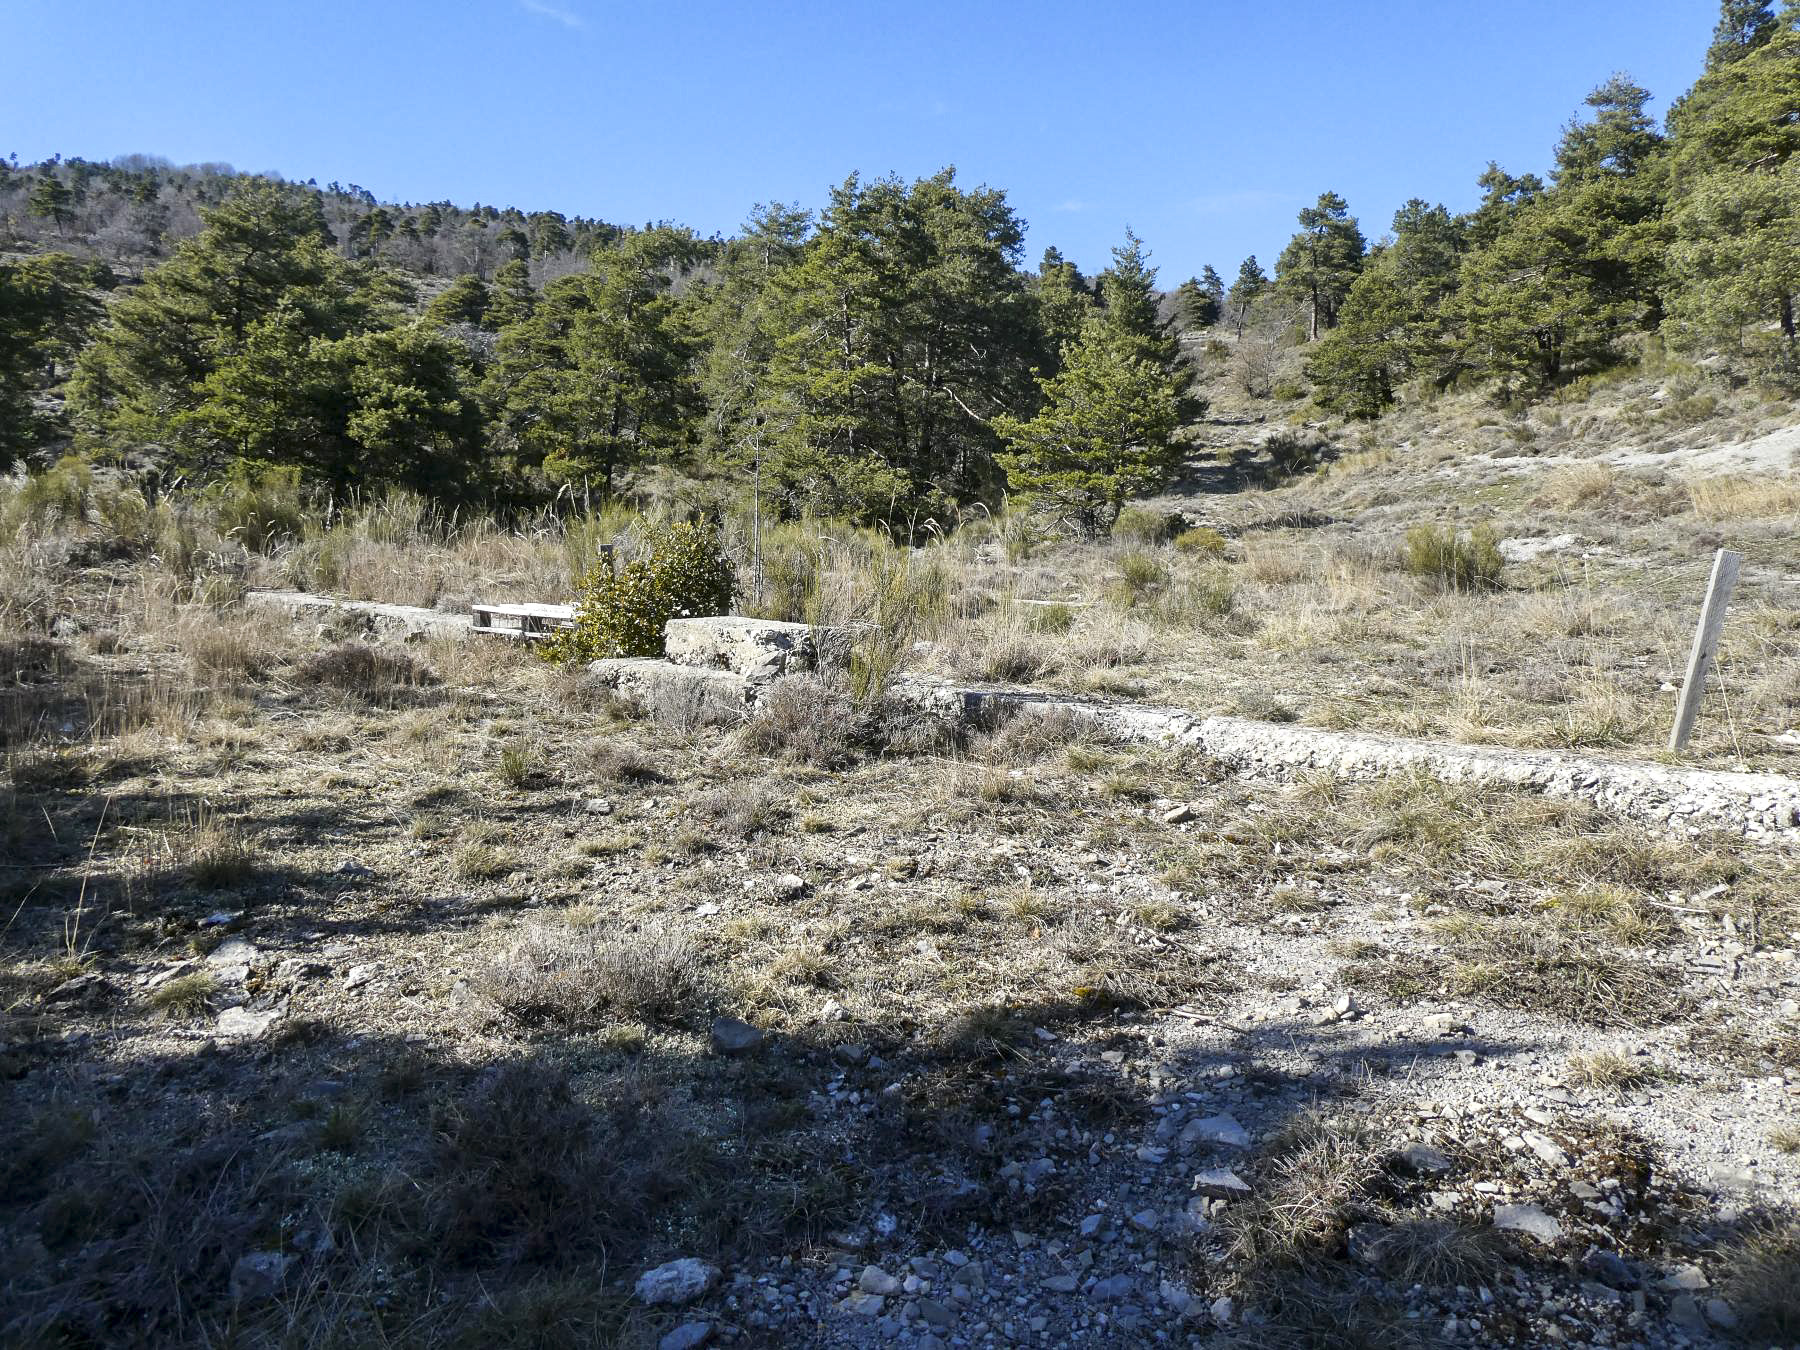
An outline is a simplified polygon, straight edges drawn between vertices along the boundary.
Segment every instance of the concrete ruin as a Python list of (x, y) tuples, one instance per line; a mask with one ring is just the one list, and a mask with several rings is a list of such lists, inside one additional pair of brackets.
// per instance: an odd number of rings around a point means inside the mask
[[(1271, 723), (999, 685), (972, 686), (919, 675), (900, 675), (890, 684), (889, 697), (960, 729), (995, 727), (1014, 717), (1062, 717), (1090, 724), (1099, 735), (1121, 742), (1190, 746), (1247, 777), (1289, 779), (1316, 772), (1365, 781), (1396, 773), (1422, 773), (1443, 782), (1490, 784), (1590, 802), (1606, 811), (1679, 835), (1722, 829), (1762, 844), (1800, 845), (1800, 779), (1778, 774), (1705, 770), (1634, 759), (1503, 748)], [(851, 631), (733, 616), (671, 620), (665, 629), (665, 658), (625, 658), (590, 662), (587, 677), (660, 721), (686, 727), (734, 725), (750, 715), (763, 694), (783, 676), (839, 671), (847, 664)], [(249, 602), (301, 615), (344, 610), (378, 631), (406, 637), (471, 633), (468, 616), (402, 606), (332, 600), (297, 592), (251, 592)]]

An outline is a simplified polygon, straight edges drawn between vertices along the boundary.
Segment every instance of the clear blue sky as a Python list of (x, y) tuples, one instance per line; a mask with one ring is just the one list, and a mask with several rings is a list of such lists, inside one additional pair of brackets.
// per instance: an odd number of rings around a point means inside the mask
[(1228, 280), (1249, 251), (1269, 263), (1292, 231), (1294, 212), (1327, 188), (1343, 193), (1373, 239), (1411, 195), (1467, 208), (1490, 157), (1515, 172), (1546, 169), (1560, 127), (1610, 71), (1627, 70), (1655, 93), (1657, 116), (1697, 76), (1718, 10), (1716, 0), (1202, 0), (1161, 3), (784, 3), (756, 0), (624, 4), (568, 0), (0, 0), (7, 78), (0, 82), (0, 154), (106, 157), (134, 151), (364, 185), (385, 200), (446, 200), (553, 209), (628, 223), (667, 218), (707, 234), (732, 232), (757, 200), (817, 204), (849, 171), (916, 177), (954, 163), (962, 183), (1001, 186), (1029, 225), (1028, 262), (1051, 242), (1092, 271), (1130, 223), (1149, 244), (1167, 287), (1211, 261)]

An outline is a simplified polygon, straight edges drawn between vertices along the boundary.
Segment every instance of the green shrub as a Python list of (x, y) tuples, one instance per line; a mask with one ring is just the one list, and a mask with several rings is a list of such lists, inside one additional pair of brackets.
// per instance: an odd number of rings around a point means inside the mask
[(63, 524), (78, 524), (86, 520), (93, 483), (92, 467), (78, 455), (63, 456), (52, 468), (25, 478), (5, 503), (4, 519), (0, 521), (9, 535), (24, 525), (45, 528)]
[(1302, 382), (1291, 379), (1285, 379), (1276, 382), (1273, 386), (1271, 393), (1274, 398), (1283, 401), (1294, 401), (1304, 397), (1307, 392), (1307, 386)]
[(1114, 523), (1112, 533), (1115, 538), (1141, 544), (1154, 545), (1168, 542), (1182, 526), (1181, 516), (1171, 513), (1157, 512), (1135, 507), (1127, 507), (1121, 510)]
[(1119, 558), (1121, 581), (1116, 599), (1126, 607), (1134, 606), (1149, 592), (1165, 582), (1168, 574), (1162, 563), (1153, 555), (1141, 552), (1129, 552)]
[(782, 527), (765, 532), (762, 547), (762, 573), (756, 612), (762, 617), (783, 621), (810, 622), (816, 612), (821, 578), (822, 546), (814, 531), (801, 527)]
[(1287, 477), (1318, 468), (1327, 448), (1326, 442), (1315, 434), (1283, 428), (1272, 433), (1262, 444), (1269, 457), (1271, 476)]
[(672, 618), (725, 614), (730, 606), (734, 579), (732, 566), (723, 553), (716, 528), (707, 523), (683, 523), (650, 528), (647, 554), (614, 572), (604, 561), (585, 577), (578, 588), (579, 600), (573, 626), (540, 647), (547, 660), (563, 662), (630, 656), (660, 657), (664, 649), (664, 625)]
[(1207, 558), (1217, 558), (1223, 556), (1227, 548), (1227, 541), (1219, 531), (1209, 527), (1195, 527), (1176, 535), (1172, 542), (1177, 551), (1186, 555)]
[(1066, 634), (1073, 628), (1077, 615), (1075, 609), (1068, 604), (1060, 602), (1046, 605), (1033, 605), (1026, 608), (1026, 624), (1032, 631), (1056, 634)]
[(1442, 589), (1464, 591), (1491, 589), (1498, 586), (1505, 560), (1498, 551), (1496, 535), (1488, 525), (1478, 525), (1465, 536), (1459, 536), (1453, 527), (1418, 526), (1408, 531), (1401, 559), (1404, 570), (1426, 579)]
[(298, 467), (238, 463), (227, 476), (207, 489), (205, 499), (220, 534), (237, 540), (247, 550), (264, 554), (277, 543), (300, 538), (306, 517)]

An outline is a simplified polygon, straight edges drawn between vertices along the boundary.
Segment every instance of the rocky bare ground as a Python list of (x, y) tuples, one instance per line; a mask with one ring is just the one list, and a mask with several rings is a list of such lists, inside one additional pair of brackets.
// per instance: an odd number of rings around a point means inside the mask
[(552, 1325), (572, 1344), (918, 1345), (1779, 1344), (1800, 1174), (1800, 963), (1793, 948), (1794, 855), (1714, 835), (1676, 841), (1578, 802), (1432, 779), (1248, 781), (1191, 748), (1113, 745), (1075, 718), (1020, 720), (962, 741), (864, 722), (827, 680), (796, 674), (748, 731), (644, 719), (519, 653), (451, 644), (383, 648), (267, 629), (258, 655), (196, 716), (163, 711), (117, 738), (15, 761), (8, 817), (17, 872), (5, 1053), (7, 1119), (26, 1122), (8, 1170), (6, 1319), (14, 1333), (311, 1334), (353, 1342)]

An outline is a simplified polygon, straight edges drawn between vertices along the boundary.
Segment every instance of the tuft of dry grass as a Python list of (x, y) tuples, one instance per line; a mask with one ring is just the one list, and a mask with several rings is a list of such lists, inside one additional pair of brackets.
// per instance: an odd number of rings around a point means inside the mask
[(858, 743), (867, 739), (867, 727), (847, 687), (809, 672), (778, 678), (765, 692), (739, 734), (741, 743), (755, 753), (777, 756), (823, 768), (839, 768), (852, 761)]
[(195, 1017), (208, 1010), (211, 998), (218, 988), (216, 977), (208, 972), (202, 971), (166, 981), (151, 992), (146, 1001), (149, 1007), (169, 1017)]
[(1800, 1299), (1795, 1299), (1795, 1290), (1800, 1287), (1800, 1222), (1789, 1219), (1769, 1219), (1755, 1225), (1728, 1247), (1720, 1290), (1736, 1314), (1743, 1335), (1763, 1344), (1789, 1344), (1800, 1342)]
[(1571, 1083), (1593, 1090), (1619, 1091), (1654, 1081), (1662, 1074), (1649, 1060), (1604, 1050), (1572, 1056), (1569, 1062), (1568, 1078)]
[(1686, 486), (1690, 502), (1696, 515), (1710, 521), (1761, 520), (1800, 515), (1800, 480), (1784, 477), (1749, 475), (1723, 475), (1709, 478), (1689, 480)]
[(182, 840), (181, 849), (188, 875), (194, 884), (209, 889), (225, 889), (242, 884), (254, 875), (257, 864), (257, 852), (236, 827), (210, 811), (203, 810), (192, 821)]
[(1682, 1002), (1675, 977), (1640, 954), (1618, 952), (1580, 935), (1572, 936), (1538, 919), (1486, 919), (1459, 915), (1435, 925), (1456, 956), (1447, 976), (1450, 991), (1459, 997), (1485, 999), (1497, 1005), (1531, 1011), (1597, 1026), (1653, 1026), (1671, 1016)]
[(591, 1029), (620, 1018), (661, 1025), (685, 1025), (693, 1020), (710, 995), (704, 955), (690, 939), (670, 928), (658, 925), (624, 935), (595, 929), (567, 930), (535, 929), (483, 973), (478, 984), (482, 992), (513, 1020), (528, 1026), (550, 1025), (568, 1029)]
[(291, 676), (299, 684), (332, 689), (373, 705), (391, 705), (411, 691), (436, 682), (431, 673), (408, 654), (363, 642), (344, 642), (305, 658), (292, 669)]

